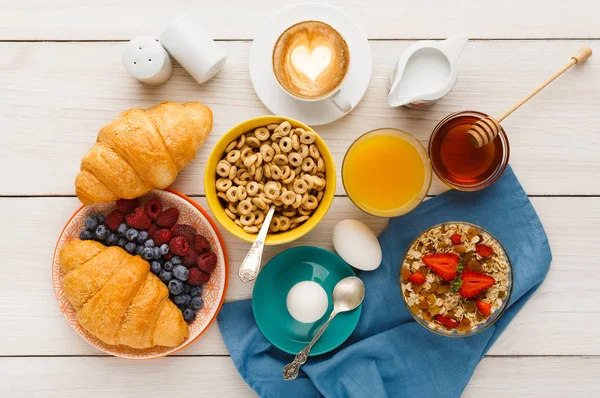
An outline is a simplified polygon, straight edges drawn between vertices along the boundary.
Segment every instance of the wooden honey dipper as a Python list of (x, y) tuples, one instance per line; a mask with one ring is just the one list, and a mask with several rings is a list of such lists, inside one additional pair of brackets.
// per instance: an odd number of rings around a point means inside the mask
[(579, 50), (577, 54), (573, 56), (569, 62), (551, 76), (533, 91), (518, 102), (498, 118), (496, 119), (490, 116), (483, 118), (475, 123), (468, 132), (468, 138), (471, 145), (478, 148), (493, 141), (501, 128), (499, 123), (561, 75), (574, 65), (583, 62), (592, 55), (592, 50), (588, 46), (584, 46)]

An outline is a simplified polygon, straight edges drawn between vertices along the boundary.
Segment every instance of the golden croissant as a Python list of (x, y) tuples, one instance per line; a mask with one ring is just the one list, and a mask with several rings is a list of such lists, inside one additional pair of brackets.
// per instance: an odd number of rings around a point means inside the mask
[(94, 241), (73, 240), (63, 247), (59, 256), (60, 265), (65, 274), (63, 280), (63, 287), (66, 296), (76, 311), (77, 320), (82, 327), (105, 343), (111, 345), (124, 345), (141, 349), (156, 346), (174, 347), (180, 345), (188, 336), (188, 327), (181, 312), (169, 298), (168, 288), (153, 274), (149, 271), (149, 263), (138, 256), (130, 255), (118, 246), (108, 247)]
[(121, 113), (117, 118), (100, 130), (96, 142), (82, 159), (81, 170), (77, 176), (75, 182), (77, 197), (85, 204), (114, 201), (120, 199), (132, 199), (143, 195), (154, 189), (164, 189), (174, 182), (178, 174), (195, 156), (198, 149), (210, 132), (212, 125), (212, 112), (208, 107), (198, 102), (183, 103), (165, 102), (146, 110), (134, 108)]

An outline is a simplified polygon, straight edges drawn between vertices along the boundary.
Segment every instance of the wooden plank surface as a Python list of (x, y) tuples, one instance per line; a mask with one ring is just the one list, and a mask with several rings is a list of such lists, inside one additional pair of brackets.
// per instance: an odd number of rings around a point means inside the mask
[[(0, 358), (0, 395), (12, 397), (15, 392), (24, 397), (123, 397), (141, 396), (146, 397), (183, 396), (227, 397), (256, 397), (255, 393), (242, 381), (230, 359), (226, 357), (172, 357), (151, 361), (129, 361), (107, 357), (64, 358), (50, 357), (46, 358)], [(498, 398), (518, 396), (530, 398), (571, 397), (597, 397), (597, 376), (600, 371), (600, 359), (591, 357), (574, 358), (568, 357), (538, 358), (486, 357), (481, 361), (462, 397), (467, 398), (481, 397)]]
[[(600, 255), (595, 248), (600, 231), (600, 198), (542, 198), (531, 198), (549, 235), (554, 258), (551, 270), (545, 282), (492, 348), (489, 354), (498, 355), (600, 355), (600, 327), (596, 306), (600, 299), (600, 292), (597, 287), (600, 276)], [(57, 306), (50, 281), (51, 258), (58, 235), (63, 225), (78, 205), (76, 198), (2, 198), (0, 202), (0, 217), (4, 228), (0, 230), (0, 242), (11, 242), (11, 245), (0, 245), (0, 258), (11, 258), (11, 265), (4, 268), (0, 275), (0, 313), (4, 316), (0, 342), (0, 355), (97, 355), (101, 354), (78, 337), (65, 321)], [(344, 218), (355, 218), (364, 222), (378, 233), (385, 227), (386, 220), (369, 216), (354, 207), (347, 198), (338, 197), (324, 220), (307, 236), (294, 243), (278, 247), (267, 247), (264, 259), (266, 261), (283, 249), (297, 245), (316, 245), (331, 249), (331, 230), (338, 221)], [(223, 233), (230, 258), (230, 274), (227, 301), (250, 298), (253, 284), (243, 284), (238, 280), (236, 270), (250, 246), (229, 234)], [(180, 354), (186, 355), (227, 355), (216, 324), (210, 331)], [(205, 198), (195, 198), (202, 206), (206, 207)], [(23, 217), (25, 211), (29, 217)]]
[[(181, 173), (174, 187), (190, 194), (203, 195), (204, 164), (211, 149), (220, 136), (236, 124), (248, 118), (270, 113), (255, 94), (248, 76), (248, 55), (251, 44), (246, 42), (223, 42), (230, 56), (224, 70), (208, 83), (198, 86), (187, 73), (178, 66), (171, 80), (159, 88), (149, 88), (132, 79), (120, 64), (121, 43), (0, 43), (0, 70), (0, 116), (3, 139), (0, 148), (0, 170), (12, 170), (3, 176), (0, 195), (69, 195), (74, 193), (73, 183), (81, 158), (94, 141), (98, 130), (125, 109), (132, 107), (149, 107), (163, 100), (186, 101), (201, 100), (214, 110), (213, 132), (195, 160)], [(474, 109), (498, 115), (566, 61), (584, 43), (579, 41), (542, 42), (538, 41), (489, 41), (468, 43), (460, 62), (460, 77), (452, 93), (426, 112), (392, 109), (387, 106), (387, 76), (395, 59), (411, 42), (373, 41), (372, 45), (374, 70), (369, 90), (361, 103), (350, 115), (335, 123), (316, 129), (325, 139), (335, 159), (339, 173), (344, 153), (353, 140), (365, 132), (380, 127), (394, 127), (408, 130), (426, 145), (433, 128), (446, 115), (457, 110)], [(600, 97), (597, 92), (600, 82), (600, 58), (592, 57), (587, 63), (568, 72), (503, 123), (511, 142), (511, 162), (528, 193), (534, 195), (600, 195), (600, 158), (595, 150), (600, 144)], [(436, 180), (430, 193), (436, 194), (446, 189)], [(598, 41), (588, 42), (591, 46), (600, 48)], [(339, 177), (338, 194), (344, 193)]]
[[(108, 0), (100, 2), (74, 2), (67, 0), (56, 0), (49, 2), (30, 0), (4, 0), (0, 17), (0, 40), (121, 40), (140, 35), (158, 36), (169, 22), (181, 13), (196, 15), (200, 19), (202, 28), (218, 39), (252, 39), (272, 14), (290, 4), (298, 3), (298, 0), (262, 0), (249, 3), (245, 0), (223, 0), (219, 2), (174, 0), (168, 2), (157, 0)], [(483, 3), (476, 0), (449, 1), (441, 0), (431, 0), (425, 3), (393, 0), (366, 1), (356, 0), (326, 0), (322, 2), (338, 6), (355, 19), (370, 38), (386, 39), (441, 38), (463, 31), (475, 38), (586, 38), (599, 37), (597, 24), (600, 14), (593, 0), (554, 1), (532, 0), (509, 0)]]

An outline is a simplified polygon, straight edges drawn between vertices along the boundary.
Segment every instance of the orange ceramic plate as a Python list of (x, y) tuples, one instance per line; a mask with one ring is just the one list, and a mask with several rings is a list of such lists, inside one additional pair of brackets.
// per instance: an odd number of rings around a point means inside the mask
[(195, 321), (189, 324), (189, 338), (177, 347), (165, 347), (159, 346), (147, 349), (136, 349), (125, 346), (112, 346), (104, 343), (89, 333), (77, 322), (74, 309), (66, 297), (62, 285), (63, 274), (58, 261), (58, 254), (65, 243), (78, 237), (85, 224), (85, 218), (91, 214), (107, 214), (117, 207), (114, 202), (95, 204), (79, 208), (70, 219), (62, 231), (55, 249), (52, 267), (52, 279), (55, 294), (61, 310), (74, 331), (90, 344), (102, 351), (115, 356), (130, 359), (154, 359), (172, 354), (187, 346), (201, 335), (209, 326), (215, 318), (221, 307), (226, 293), (228, 272), (227, 253), (221, 236), (215, 224), (206, 211), (189, 198), (178, 192), (171, 190), (156, 190), (143, 197), (142, 202), (153, 196), (158, 197), (163, 204), (163, 208), (176, 207), (180, 212), (179, 223), (190, 224), (202, 235), (210, 241), (212, 251), (216, 253), (218, 260), (216, 268), (210, 279), (203, 287), (202, 298), (204, 302), (204, 307), (198, 313)]

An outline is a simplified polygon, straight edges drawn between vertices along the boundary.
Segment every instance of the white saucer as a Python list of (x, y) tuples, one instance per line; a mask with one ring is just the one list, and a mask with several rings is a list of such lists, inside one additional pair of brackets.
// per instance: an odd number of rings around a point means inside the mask
[(372, 64), (370, 47), (367, 39), (361, 28), (347, 15), (335, 7), (318, 3), (303, 3), (285, 8), (274, 15), (266, 22), (262, 30), (254, 39), (251, 51), (249, 65), (250, 75), (253, 86), (258, 96), (266, 107), (277, 115), (291, 117), (309, 125), (321, 125), (333, 122), (346, 115), (328, 100), (309, 102), (297, 100), (288, 95), (279, 85), (273, 73), (271, 60), (273, 48), (279, 36), (289, 27), (301, 21), (316, 20), (329, 24), (343, 36), (349, 47), (351, 59), (347, 76), (341, 87), (341, 95), (349, 101), (353, 108), (359, 103), (368, 88), (372, 71)]

